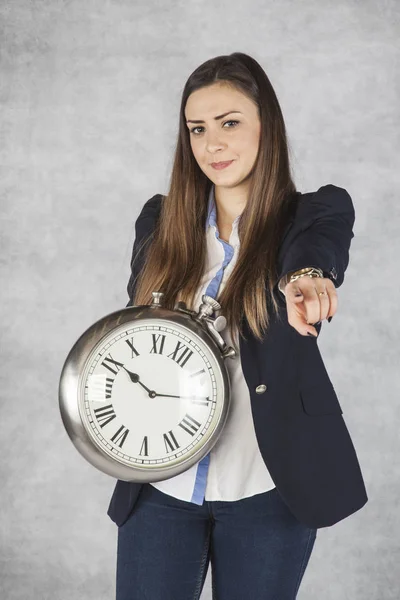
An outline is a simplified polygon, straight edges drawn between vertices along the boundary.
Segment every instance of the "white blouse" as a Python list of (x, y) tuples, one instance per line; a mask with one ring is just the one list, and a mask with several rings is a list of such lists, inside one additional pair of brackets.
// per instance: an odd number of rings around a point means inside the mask
[[(233, 359), (229, 358), (226, 362), (231, 384), (231, 404), (227, 420), (218, 440), (210, 452), (197, 463), (181, 474), (166, 480), (150, 483), (155, 487), (165, 493), (179, 499), (201, 505), (204, 499), (208, 501), (233, 501), (252, 496), (276, 488), (265, 464), (259, 449), (255, 433), (248, 388), (243, 375), (240, 354)], [(206, 227), (207, 253), (206, 268), (195, 301), (193, 309), (197, 311), (201, 303), (202, 294), (206, 294), (217, 299), (224, 288), (237, 260), (240, 243), (237, 230), (240, 214), (233, 223), (229, 244), (220, 238), (217, 226), (214, 186), (212, 186), (209, 197)], [(233, 345), (227, 328), (219, 332), (228, 345)]]

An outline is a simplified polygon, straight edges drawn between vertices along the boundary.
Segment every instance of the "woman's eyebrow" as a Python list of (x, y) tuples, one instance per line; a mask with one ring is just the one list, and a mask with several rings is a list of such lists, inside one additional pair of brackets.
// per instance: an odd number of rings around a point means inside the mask
[[(229, 111), (221, 115), (214, 117), (214, 120), (219, 120), (231, 113), (238, 113), (243, 114), (239, 111), (235, 110), (231, 111)], [(190, 123), (188, 122), (195, 123), (203, 123), (206, 121), (200, 120), (186, 120), (186, 123)]]

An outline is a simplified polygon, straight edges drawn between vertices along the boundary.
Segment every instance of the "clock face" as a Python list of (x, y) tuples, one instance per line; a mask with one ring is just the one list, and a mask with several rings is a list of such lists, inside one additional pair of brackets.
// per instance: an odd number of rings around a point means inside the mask
[(86, 361), (81, 380), (79, 409), (85, 428), (97, 446), (116, 460), (126, 465), (159, 469), (164, 465), (180, 464), (199, 450), (212, 434), (221, 417), (223, 384), (220, 370), (212, 352), (199, 336), (176, 323), (160, 319), (142, 319), (135, 324), (131, 322), (115, 329), (94, 348)]

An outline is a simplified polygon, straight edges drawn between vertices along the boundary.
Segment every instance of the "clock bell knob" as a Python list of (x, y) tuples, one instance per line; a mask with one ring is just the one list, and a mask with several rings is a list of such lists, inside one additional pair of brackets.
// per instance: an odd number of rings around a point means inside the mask
[(232, 358), (232, 359), (236, 357), (236, 352), (234, 348), (229, 346), (226, 346), (222, 352), (222, 356), (224, 359), (228, 358)]
[(221, 309), (221, 305), (211, 296), (205, 295), (205, 293), (202, 297), (202, 304), (200, 305), (199, 312), (200, 314), (204, 314), (211, 315), (213, 311), (219, 310)]
[(163, 302), (163, 298), (164, 294), (163, 292), (159, 292), (153, 291), (152, 293), (153, 299), (151, 305), (153, 305), (162, 306)]
[(219, 332), (225, 329), (227, 321), (225, 317), (222, 315), (221, 315), (217, 317), (216, 318), (213, 322), (213, 327)]

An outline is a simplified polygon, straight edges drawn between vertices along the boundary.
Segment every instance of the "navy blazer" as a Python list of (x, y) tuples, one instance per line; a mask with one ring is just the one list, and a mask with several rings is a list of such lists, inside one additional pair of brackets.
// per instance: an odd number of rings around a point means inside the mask
[[(343, 417), (343, 412), (318, 347), (318, 338), (302, 335), (288, 323), (285, 299), (275, 284), (275, 290), (282, 320), (272, 317), (267, 334), (261, 343), (255, 338), (244, 319), (244, 331), (247, 341), (239, 339), (243, 374), (249, 389), (252, 413), (257, 441), (265, 463), (281, 497), (298, 520), (312, 528), (328, 527), (356, 512), (365, 505), (368, 499), (357, 455)], [(288, 272), (307, 266), (318, 266), (337, 288), (343, 283), (345, 271), (348, 265), (355, 213), (351, 197), (345, 189), (329, 184), (319, 188), (316, 192), (298, 193), (295, 208), (289, 219), (283, 234), (278, 254), (279, 279)], [(129, 301), (127, 306), (131, 306), (136, 279), (142, 268), (147, 245), (151, 240), (161, 207), (162, 196), (158, 193), (145, 203), (135, 225), (136, 235), (133, 247), (131, 264), (132, 270), (128, 285)], [(117, 480), (107, 514), (119, 527), (129, 518), (144, 484)], [(267, 386), (263, 394), (256, 393), (256, 388), (262, 384)], [(322, 323), (314, 327), (320, 332)]]

